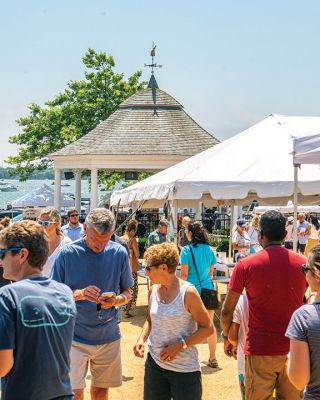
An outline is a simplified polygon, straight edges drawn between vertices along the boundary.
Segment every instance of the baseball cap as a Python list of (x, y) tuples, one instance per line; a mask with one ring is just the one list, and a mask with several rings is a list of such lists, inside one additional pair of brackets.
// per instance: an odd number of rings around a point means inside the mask
[(170, 225), (168, 220), (166, 219), (161, 219), (159, 222), (159, 226), (169, 226)]
[(242, 227), (246, 227), (247, 225), (246, 221), (242, 218), (239, 218), (236, 223), (238, 226)]
[(294, 217), (293, 216), (289, 216), (288, 219), (289, 223), (290, 222), (294, 221)]

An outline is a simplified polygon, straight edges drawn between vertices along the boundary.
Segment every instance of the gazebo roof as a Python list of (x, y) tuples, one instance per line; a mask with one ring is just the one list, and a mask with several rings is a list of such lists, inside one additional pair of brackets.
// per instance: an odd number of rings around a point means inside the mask
[(201, 127), (183, 110), (183, 106), (167, 93), (159, 89), (154, 75), (152, 74), (148, 87), (127, 98), (112, 115), (83, 137), (50, 155), (55, 158), (61, 156), (94, 155), (158, 155), (168, 156), (173, 155), (187, 157), (194, 155), (220, 142)]

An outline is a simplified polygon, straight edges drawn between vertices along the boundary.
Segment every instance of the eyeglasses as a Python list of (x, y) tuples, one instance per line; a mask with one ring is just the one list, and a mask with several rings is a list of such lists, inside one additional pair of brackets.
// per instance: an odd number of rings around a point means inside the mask
[(11, 247), (13, 248), (0, 249), (0, 260), (3, 260), (5, 256), (6, 253), (10, 251), (19, 251), (23, 248), (19, 247)]
[(52, 224), (56, 223), (52, 221), (43, 221), (39, 220), (37, 221), (39, 225), (41, 225), (45, 227), (47, 227), (51, 224)]
[(70, 214), (69, 218), (70, 217), (77, 217), (80, 215), (78, 214)]
[(300, 267), (302, 268), (302, 271), (305, 275), (309, 270), (311, 273), (315, 273), (313, 271), (308, 265), (304, 264)]

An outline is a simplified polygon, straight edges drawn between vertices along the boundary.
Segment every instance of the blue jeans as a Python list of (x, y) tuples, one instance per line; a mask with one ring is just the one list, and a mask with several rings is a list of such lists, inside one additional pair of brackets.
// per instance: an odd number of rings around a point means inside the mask
[(145, 365), (144, 390), (144, 400), (202, 400), (202, 391), (201, 372), (199, 371), (184, 373), (167, 370), (158, 366), (149, 353)]

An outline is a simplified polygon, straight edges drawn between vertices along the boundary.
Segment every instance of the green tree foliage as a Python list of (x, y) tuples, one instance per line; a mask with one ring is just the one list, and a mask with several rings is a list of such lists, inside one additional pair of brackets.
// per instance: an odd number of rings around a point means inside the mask
[(140, 80), (142, 72), (137, 70), (126, 82), (122, 73), (114, 72), (115, 62), (112, 56), (103, 52), (99, 53), (89, 48), (82, 60), (86, 68), (85, 79), (77, 81), (71, 81), (67, 84), (67, 88), (64, 92), (59, 94), (52, 100), (46, 102), (44, 108), (34, 103), (29, 105), (29, 116), (20, 118), (17, 122), (22, 129), (21, 133), (10, 137), (9, 141), (20, 146), (18, 155), (9, 157), (6, 162), (13, 166), (12, 173), (19, 175), (21, 180), (27, 180), (34, 171), (46, 169), (52, 165), (46, 156), (51, 153), (56, 151), (86, 134), (113, 113), (125, 99), (144, 87), (146, 83)]

